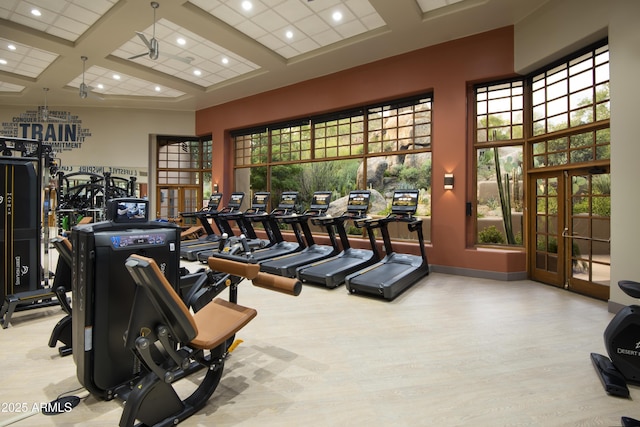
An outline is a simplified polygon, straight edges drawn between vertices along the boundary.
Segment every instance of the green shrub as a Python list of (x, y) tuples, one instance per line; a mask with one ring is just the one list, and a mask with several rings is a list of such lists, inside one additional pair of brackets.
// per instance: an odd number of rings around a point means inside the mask
[(491, 244), (489, 243), (498, 244), (505, 244), (505, 238), (503, 234), (497, 229), (497, 227), (492, 225), (478, 232), (478, 239), (479, 243), (484, 244)]

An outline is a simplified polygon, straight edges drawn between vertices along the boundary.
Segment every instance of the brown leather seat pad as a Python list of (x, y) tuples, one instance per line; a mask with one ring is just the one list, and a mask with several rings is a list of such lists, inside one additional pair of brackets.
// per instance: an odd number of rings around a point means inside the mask
[(197, 326), (198, 334), (190, 343), (193, 347), (201, 349), (213, 349), (228, 339), (241, 329), (258, 314), (255, 309), (246, 307), (218, 298), (216, 298), (192, 316)]

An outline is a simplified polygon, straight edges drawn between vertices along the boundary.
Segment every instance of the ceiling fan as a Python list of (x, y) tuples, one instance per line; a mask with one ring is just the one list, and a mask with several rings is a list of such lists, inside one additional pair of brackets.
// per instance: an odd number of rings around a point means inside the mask
[[(152, 60), (157, 60), (159, 56), (159, 43), (155, 36), (156, 13), (156, 9), (159, 8), (159, 3), (153, 0), (150, 4), (153, 9), (153, 24), (152, 37), (153, 38), (149, 39), (141, 32), (136, 31), (136, 33), (141, 40), (147, 48), (147, 52), (146, 52), (129, 57), (128, 59), (134, 59), (142, 57), (147, 56)], [(193, 59), (192, 57), (182, 57), (175, 55), (167, 55), (168, 57), (190, 64)]]
[(45, 96), (44, 106), (38, 107), (39, 118), (41, 122), (63, 122), (68, 121), (69, 117), (68, 118), (68, 113), (60, 112), (49, 112), (47, 104), (47, 94), (50, 88), (43, 88)]
[(83, 62), (82, 81), (79, 87), (79, 95), (81, 99), (86, 99), (88, 96), (89, 92), (89, 88), (85, 83), (85, 70), (86, 60), (89, 59), (85, 56), (81, 56), (81, 59)]
[(79, 86), (79, 96), (81, 99), (85, 99), (90, 96), (93, 98), (96, 98), (100, 100), (104, 99), (96, 95), (93, 91), (94, 88), (90, 86), (85, 83), (85, 68), (86, 62), (88, 58), (85, 56), (81, 56), (81, 60), (83, 61), (82, 80), (81, 84)]

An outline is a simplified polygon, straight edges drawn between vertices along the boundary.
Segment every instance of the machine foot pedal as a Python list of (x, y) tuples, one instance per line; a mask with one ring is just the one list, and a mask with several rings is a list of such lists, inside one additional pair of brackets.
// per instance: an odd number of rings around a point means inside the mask
[(621, 420), (622, 427), (640, 427), (640, 422), (639, 420), (627, 417), (622, 417)]
[(606, 392), (609, 394), (620, 397), (629, 398), (630, 394), (625, 380), (621, 373), (616, 368), (608, 357), (595, 353), (591, 353), (591, 359), (594, 367), (599, 377)]

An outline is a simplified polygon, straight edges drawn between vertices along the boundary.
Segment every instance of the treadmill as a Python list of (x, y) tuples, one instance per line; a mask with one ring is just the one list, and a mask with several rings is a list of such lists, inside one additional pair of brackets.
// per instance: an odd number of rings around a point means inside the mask
[[(383, 239), (386, 255), (383, 259), (368, 268), (356, 272), (346, 277), (345, 281), (347, 290), (352, 293), (363, 293), (377, 295), (389, 300), (393, 299), (420, 279), (429, 274), (429, 267), (425, 249), (422, 228), (422, 220), (414, 217), (418, 203), (419, 190), (396, 190), (393, 196), (391, 212), (387, 217), (374, 220), (366, 220), (363, 225), (367, 230), (369, 235), (373, 235), (376, 228), (380, 228)], [(421, 255), (402, 254), (393, 251), (388, 231), (388, 224), (395, 221), (407, 222), (408, 230), (417, 234)]]
[(205, 231), (205, 235), (194, 240), (183, 240), (181, 246), (185, 246), (219, 240), (219, 237), (212, 228), (211, 223), (208, 222), (207, 215), (218, 210), (222, 197), (222, 193), (212, 193), (206, 206), (197, 212), (180, 212), (179, 215), (184, 218), (196, 218)]
[[(257, 248), (267, 247), (276, 243), (268, 232), (269, 240), (265, 240), (258, 238), (251, 221), (249, 217), (261, 217), (267, 214), (266, 210), (270, 195), (270, 192), (255, 192), (253, 195), (250, 208), (244, 211), (237, 209), (233, 211), (220, 213), (217, 217), (222, 226), (221, 231), (223, 232), (222, 239), (216, 244), (197, 254), (196, 259), (202, 263), (206, 264), (209, 257), (215, 252), (235, 253), (243, 244), (247, 252)], [(228, 222), (234, 220), (240, 231), (240, 236), (236, 236)]]
[(366, 219), (366, 213), (369, 207), (371, 192), (366, 190), (357, 190), (349, 192), (347, 210), (342, 216), (334, 218), (327, 218), (323, 225), (333, 225), (337, 229), (343, 250), (335, 256), (307, 265), (300, 267), (296, 270), (296, 277), (304, 283), (311, 283), (323, 285), (329, 288), (334, 288), (344, 283), (346, 276), (377, 262), (380, 257), (375, 245), (375, 239), (374, 235), (369, 235), (371, 249), (357, 249), (351, 248), (345, 229), (345, 222), (351, 220), (357, 225), (361, 224), (357, 221)]
[[(233, 235), (233, 231), (228, 222), (224, 219), (223, 215), (230, 214), (240, 210), (244, 197), (244, 193), (239, 192), (232, 193), (227, 206), (220, 210), (217, 210), (220, 200), (217, 201), (218, 204), (213, 208), (206, 211), (201, 211), (195, 214), (203, 225), (206, 223), (209, 229), (205, 228), (209, 234), (210, 229), (211, 234), (202, 239), (192, 243), (181, 244), (180, 257), (189, 261), (195, 261), (199, 252), (212, 250), (218, 247), (221, 236), (215, 234), (208, 221), (210, 217), (221, 232), (229, 235)], [(214, 193), (210, 198), (209, 205), (215, 204), (215, 199), (212, 203), (212, 198), (221, 193)]]
[[(315, 262), (331, 257), (339, 253), (339, 248), (334, 227), (331, 223), (332, 217), (324, 217), (329, 206), (332, 192), (326, 191), (314, 192), (309, 209), (301, 215), (282, 217), (281, 221), (288, 224), (298, 223), (301, 228), (306, 241), (307, 246), (302, 251), (284, 255), (269, 259), (260, 263), (262, 271), (291, 278), (295, 277), (297, 268)], [(315, 225), (322, 225), (326, 227), (331, 244), (330, 246), (316, 244), (314, 240), (308, 224), (309, 219)]]
[(277, 208), (270, 213), (253, 214), (247, 215), (247, 219), (253, 222), (262, 222), (272, 244), (269, 246), (251, 251), (249, 247), (242, 238), (236, 245), (226, 246), (223, 250), (216, 252), (214, 250), (211, 256), (242, 262), (255, 263), (279, 256), (300, 251), (306, 247), (299, 224), (291, 223), (296, 240), (295, 242), (285, 241), (279, 229), (279, 222), (282, 217), (291, 216), (295, 211), (297, 203), (298, 193), (294, 191), (286, 191), (281, 194), (281, 199)]

